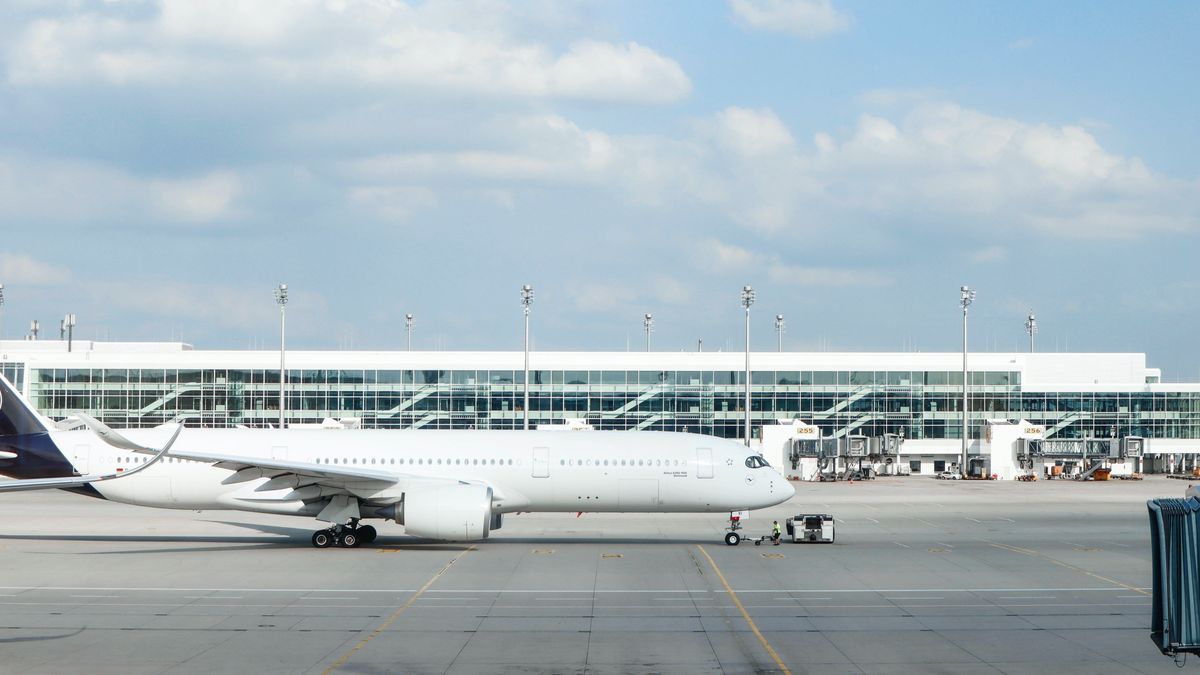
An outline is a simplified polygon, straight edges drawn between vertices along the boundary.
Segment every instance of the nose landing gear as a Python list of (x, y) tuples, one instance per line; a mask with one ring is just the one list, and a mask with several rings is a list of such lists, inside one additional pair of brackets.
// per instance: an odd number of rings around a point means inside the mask
[(730, 546), (735, 546), (740, 543), (742, 536), (739, 532), (742, 528), (741, 520), (742, 512), (731, 512), (729, 519), (729, 526), (725, 528), (727, 532), (724, 537), (725, 543)]

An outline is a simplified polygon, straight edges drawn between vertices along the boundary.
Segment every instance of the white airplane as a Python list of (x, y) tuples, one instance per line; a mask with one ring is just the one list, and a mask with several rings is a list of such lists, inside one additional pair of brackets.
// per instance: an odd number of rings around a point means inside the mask
[[(793, 496), (794, 488), (759, 455), (737, 442), (690, 433), (601, 431), (500, 431), (264, 429), (186, 429), (179, 425), (116, 431), (83, 414), (78, 414), (86, 429), (62, 430), (35, 412), (5, 378), (0, 375), (0, 473), (15, 480), (0, 481), (0, 491), (58, 488), (123, 503), (162, 508), (201, 510), (225, 509), (313, 517), (331, 525), (312, 534), (312, 545), (352, 547), (375, 540), (376, 528), (359, 523), (370, 518), (393, 520), (412, 536), (449, 541), (479, 540), (500, 527), (502, 514), (517, 512), (731, 512), (776, 506)], [(734, 528), (725, 535), (726, 544), (736, 545), (741, 537)]]

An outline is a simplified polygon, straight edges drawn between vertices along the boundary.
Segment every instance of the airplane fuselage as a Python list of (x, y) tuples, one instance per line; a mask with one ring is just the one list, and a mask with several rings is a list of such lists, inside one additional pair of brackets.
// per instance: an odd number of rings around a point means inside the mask
[[(318, 488), (271, 475), (210, 462), (183, 460), (172, 454), (207, 453), (317, 465), (332, 470), (351, 469), (383, 474), (488, 485), (493, 491), (493, 510), (497, 513), (528, 511), (636, 512), (716, 512), (760, 508), (780, 503), (794, 494), (790, 484), (771, 467), (750, 465), (757, 455), (737, 442), (693, 434), (655, 432), (340, 430), (187, 429), (164, 460), (137, 475), (93, 485), (101, 496), (115, 501), (151, 507), (200, 510), (233, 509), (268, 513), (313, 516), (319, 508), (312, 498)], [(79, 473), (107, 473), (132, 469), (147, 456), (118, 449), (99, 441), (91, 431), (49, 431), (51, 438)], [(359, 494), (365, 504), (392, 504), (403, 496), (400, 488), (381, 488), (365, 480)], [(133, 441), (153, 446), (162, 442), (163, 430), (130, 430), (121, 432)]]

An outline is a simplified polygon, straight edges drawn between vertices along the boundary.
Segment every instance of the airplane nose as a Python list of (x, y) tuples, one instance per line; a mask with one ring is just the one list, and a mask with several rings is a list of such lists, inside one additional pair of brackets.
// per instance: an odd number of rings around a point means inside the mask
[(782, 476), (777, 476), (781, 482), (781, 496), (786, 494), (786, 498), (789, 499), (795, 495), (796, 491), (792, 483)]

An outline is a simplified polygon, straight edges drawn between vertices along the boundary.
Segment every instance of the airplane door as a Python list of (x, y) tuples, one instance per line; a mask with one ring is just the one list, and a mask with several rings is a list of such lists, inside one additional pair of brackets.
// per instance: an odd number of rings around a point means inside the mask
[(537, 478), (548, 478), (550, 469), (549, 448), (545, 447), (533, 447), (532, 477)]
[(90, 445), (75, 445), (72, 454), (71, 463), (75, 470), (81, 474), (87, 474), (91, 472), (90, 465)]
[(703, 479), (709, 479), (713, 478), (713, 471), (712, 450), (709, 448), (697, 448), (697, 477)]

